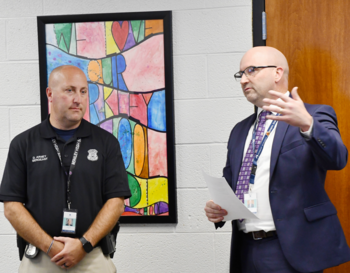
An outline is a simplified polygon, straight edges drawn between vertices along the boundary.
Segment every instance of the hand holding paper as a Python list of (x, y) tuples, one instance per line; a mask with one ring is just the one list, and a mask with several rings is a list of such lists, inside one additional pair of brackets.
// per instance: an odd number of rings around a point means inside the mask
[[(208, 187), (213, 203), (211, 201), (207, 202), (205, 210), (209, 221), (214, 222), (227, 221), (239, 219), (258, 219), (258, 217), (249, 210), (237, 197), (226, 181), (223, 177), (219, 178), (208, 176), (203, 170), (203, 175)], [(228, 212), (225, 216), (224, 212)]]

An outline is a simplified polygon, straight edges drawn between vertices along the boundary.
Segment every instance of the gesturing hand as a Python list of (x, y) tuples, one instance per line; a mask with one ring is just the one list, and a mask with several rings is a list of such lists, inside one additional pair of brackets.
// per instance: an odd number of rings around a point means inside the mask
[(305, 107), (303, 102), (299, 96), (297, 92), (298, 87), (294, 87), (291, 92), (292, 98), (282, 93), (271, 90), (268, 92), (277, 99), (270, 99), (266, 98), (262, 100), (265, 104), (262, 108), (267, 111), (277, 112), (281, 116), (268, 115), (267, 118), (272, 120), (283, 121), (293, 126), (299, 127), (303, 132), (308, 131), (312, 123), (313, 118), (308, 112)]
[(64, 269), (69, 269), (73, 267), (77, 264), (83, 259), (86, 254), (85, 250), (83, 249), (82, 244), (79, 239), (75, 239), (67, 237), (54, 237), (54, 240), (64, 243), (64, 247), (63, 250), (53, 257), (51, 260), (53, 262), (58, 266), (59, 266)]

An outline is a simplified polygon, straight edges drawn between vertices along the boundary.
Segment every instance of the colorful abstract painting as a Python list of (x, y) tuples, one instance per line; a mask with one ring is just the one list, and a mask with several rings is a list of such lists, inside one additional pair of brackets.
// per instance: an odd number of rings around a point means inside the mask
[[(114, 135), (119, 141), (132, 195), (130, 199), (125, 200), (125, 211), (122, 218), (153, 216), (160, 218), (169, 216), (168, 138), (166, 109), (168, 92), (165, 80), (164, 19), (142, 20), (113, 20), (86, 22), (45, 23), (46, 82), (52, 70), (61, 65), (73, 65), (79, 67), (85, 74), (88, 80), (89, 92), (89, 106), (84, 117), (88, 121), (100, 127)], [(146, 219), (138, 222), (148, 222)]]

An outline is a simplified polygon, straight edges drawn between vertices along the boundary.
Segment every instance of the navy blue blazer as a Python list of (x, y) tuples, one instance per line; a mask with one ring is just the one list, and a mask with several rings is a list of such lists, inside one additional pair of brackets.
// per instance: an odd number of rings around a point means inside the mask
[[(284, 122), (279, 122), (277, 126), (271, 154), (269, 196), (272, 213), (278, 236), (284, 255), (293, 268), (301, 272), (312, 272), (335, 266), (350, 260), (350, 250), (348, 246), (334, 206), (331, 202), (324, 188), (327, 170), (339, 170), (346, 167), (348, 152), (341, 139), (337, 125), (336, 114), (332, 107), (325, 105), (313, 105), (305, 104), (306, 109), (313, 117), (314, 121), (312, 137), (308, 142), (300, 133), (299, 128), (291, 126)], [(222, 174), (235, 192), (246, 139), (249, 130), (256, 118), (255, 113), (236, 125), (231, 132), (228, 144), (227, 162)], [(232, 221), (231, 261), (230, 272), (240, 272), (238, 241), (238, 231), (236, 221)], [(215, 226), (223, 226), (223, 221)]]

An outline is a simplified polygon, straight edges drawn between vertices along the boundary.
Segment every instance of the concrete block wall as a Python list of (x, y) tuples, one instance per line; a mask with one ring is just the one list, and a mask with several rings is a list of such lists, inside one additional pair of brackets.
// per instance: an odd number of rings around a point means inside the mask
[[(252, 46), (252, 8), (251, 0), (117, 0), (59, 0), (0, 0), (0, 118), (0, 171), (2, 175), (10, 142), (16, 135), (40, 122), (39, 76), (36, 16), (48, 15), (173, 10), (173, 43), (174, 61), (176, 156), (178, 217), (178, 224), (162, 224), (123, 225), (118, 240), (118, 250), (113, 260), (119, 272), (150, 272), (154, 273), (173, 272), (228, 272), (229, 264), (230, 224), (217, 231), (206, 219), (203, 208), (210, 195), (201, 176), (202, 168), (213, 175), (220, 176), (225, 162), (227, 142), (231, 128), (239, 121), (251, 113), (254, 108), (244, 99), (239, 84), (235, 82), (233, 74), (239, 70), (239, 62), (242, 54)], [(19, 265), (14, 230), (3, 215), (3, 204), (0, 208), (0, 272), (16, 273)]]

